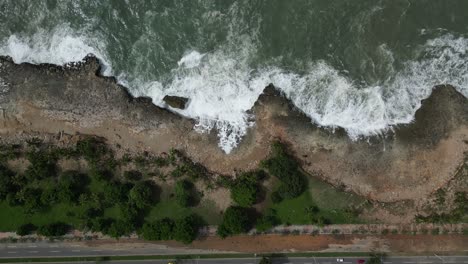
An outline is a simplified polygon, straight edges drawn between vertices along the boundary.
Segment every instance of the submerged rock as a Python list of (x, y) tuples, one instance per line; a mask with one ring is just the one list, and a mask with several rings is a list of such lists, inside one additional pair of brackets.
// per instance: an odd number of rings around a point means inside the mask
[(170, 96), (166, 95), (163, 99), (163, 101), (171, 107), (173, 108), (184, 109), (186, 108), (188, 100), (188, 98), (176, 96)]

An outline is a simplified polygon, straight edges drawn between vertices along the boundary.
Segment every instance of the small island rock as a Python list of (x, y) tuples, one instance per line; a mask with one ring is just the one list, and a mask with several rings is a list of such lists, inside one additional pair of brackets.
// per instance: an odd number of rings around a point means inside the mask
[(173, 108), (184, 109), (186, 108), (188, 100), (188, 98), (176, 96), (172, 96), (166, 95), (163, 99), (164, 102), (168, 105)]

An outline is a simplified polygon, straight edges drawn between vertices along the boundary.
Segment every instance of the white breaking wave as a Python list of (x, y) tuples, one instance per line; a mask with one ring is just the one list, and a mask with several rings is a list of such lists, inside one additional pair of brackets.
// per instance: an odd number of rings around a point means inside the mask
[(62, 25), (55, 28), (52, 32), (41, 30), (31, 36), (25, 37), (16, 35), (12, 35), (7, 39), (0, 42), (0, 54), (10, 56), (16, 64), (26, 62), (38, 64), (41, 63), (47, 63), (63, 65), (69, 62), (81, 61), (87, 55), (91, 53), (100, 59), (103, 64), (103, 74), (107, 76), (112, 74), (112, 69), (105, 52), (105, 48), (98, 39), (87, 37), (83, 37), (83, 35), (75, 33), (71, 28), (66, 25)]
[[(396, 124), (408, 123), (413, 120), (415, 112), (420, 106), (420, 101), (430, 95), (433, 86), (439, 84), (452, 84), (464, 95), (468, 98), (468, 39), (447, 34), (441, 37), (430, 40), (416, 51), (419, 56), (416, 60), (407, 62), (400, 71), (392, 73), (391, 77), (374, 86), (366, 87), (359, 86), (324, 61), (311, 62), (307, 74), (299, 74), (273, 66), (255, 69), (250, 66), (250, 59), (256, 54), (256, 47), (247, 41), (237, 49), (231, 50), (221, 48), (212, 52), (204, 53), (197, 51), (189, 52), (179, 60), (178, 65), (171, 71), (169, 81), (138, 81), (138, 76), (133, 77), (137, 80), (129, 82), (121, 77), (126, 73), (120, 73), (120, 82), (129, 87), (133, 94), (150, 96), (156, 105), (166, 107), (162, 99), (166, 95), (176, 95), (191, 98), (186, 110), (171, 109), (179, 114), (199, 120), (195, 128), (202, 132), (217, 128), (219, 139), (219, 145), (226, 153), (230, 153), (238, 144), (249, 128), (254, 123), (246, 111), (251, 108), (267, 84), (272, 83), (283, 91), (288, 98), (317, 124), (326, 127), (343, 127), (353, 139), (378, 134)], [(28, 38), (13, 35), (0, 43), (0, 54), (12, 56), (15, 62), (48, 63), (61, 64), (80, 60), (89, 53), (94, 53), (107, 67), (104, 74), (111, 75), (111, 63), (106, 56), (105, 49), (97, 39), (84, 37), (74, 33), (67, 27), (61, 27), (51, 32), (41, 31)], [(382, 45), (380, 51), (392, 64), (392, 52)]]

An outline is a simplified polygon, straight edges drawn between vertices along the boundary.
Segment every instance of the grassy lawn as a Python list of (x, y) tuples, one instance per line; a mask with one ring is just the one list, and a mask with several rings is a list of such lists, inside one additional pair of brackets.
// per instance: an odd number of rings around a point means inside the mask
[(214, 202), (207, 200), (203, 200), (197, 205), (193, 207), (188, 207), (186, 208), (179, 205), (173, 197), (171, 197), (172, 189), (174, 187), (168, 186), (161, 186), (162, 192), (160, 196), (160, 201), (156, 205), (152, 207), (146, 219), (158, 219), (166, 217), (176, 219), (195, 213), (201, 217), (205, 220), (207, 224), (214, 225), (218, 224), (222, 221), (222, 216), (218, 210)]
[(301, 225), (306, 224), (310, 224), (310, 220), (306, 209), (312, 206), (317, 206), (320, 210), (318, 215), (327, 218), (334, 224), (359, 223), (364, 222), (344, 210), (352, 206), (357, 206), (365, 202), (365, 199), (354, 194), (338, 190), (331, 185), (315, 178), (309, 177), (308, 180), (308, 188), (303, 194), (296, 198), (284, 200), (277, 204), (273, 204), (270, 200), (269, 203), (271, 208), (275, 209), (282, 223), (295, 224)]
[(40, 225), (50, 223), (56, 221), (62, 221), (66, 223), (77, 225), (80, 221), (72, 214), (80, 209), (78, 208), (80, 207), (67, 204), (58, 204), (43, 212), (32, 214), (25, 214), (21, 207), (11, 207), (5, 201), (0, 203), (0, 231), (15, 231), (17, 227), (25, 223), (32, 223), (36, 225)]

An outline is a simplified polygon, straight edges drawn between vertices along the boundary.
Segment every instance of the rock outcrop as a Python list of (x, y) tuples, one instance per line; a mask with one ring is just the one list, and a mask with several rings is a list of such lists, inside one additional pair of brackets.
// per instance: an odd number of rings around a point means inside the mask
[(185, 109), (188, 102), (188, 98), (176, 96), (172, 96), (166, 95), (163, 99), (164, 102), (168, 105), (173, 108), (182, 109), (182, 110)]

